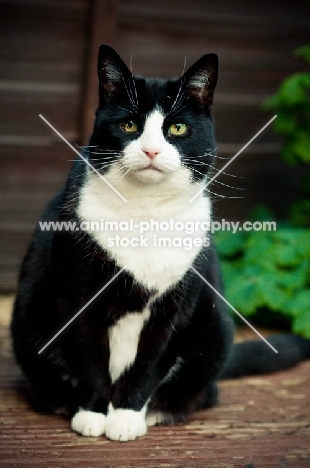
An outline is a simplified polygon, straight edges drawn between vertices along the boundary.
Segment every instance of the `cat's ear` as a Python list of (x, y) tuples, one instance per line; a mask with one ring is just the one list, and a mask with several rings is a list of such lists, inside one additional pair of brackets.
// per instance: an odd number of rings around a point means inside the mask
[(207, 54), (202, 57), (189, 68), (184, 75), (185, 81), (188, 91), (188, 97), (193, 97), (198, 101), (200, 105), (206, 108), (210, 108), (213, 100), (213, 93), (217, 82), (218, 70), (218, 58), (216, 54)]
[(113, 48), (105, 44), (100, 46), (99, 50), (98, 59), (99, 94), (99, 106), (110, 99), (111, 95), (124, 87), (124, 84), (131, 75), (131, 74), (128, 68)]

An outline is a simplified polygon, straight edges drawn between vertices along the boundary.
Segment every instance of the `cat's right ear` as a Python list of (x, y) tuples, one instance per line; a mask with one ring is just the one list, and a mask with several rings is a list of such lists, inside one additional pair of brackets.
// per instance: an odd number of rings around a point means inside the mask
[(210, 109), (213, 99), (214, 90), (217, 82), (218, 72), (218, 58), (216, 54), (211, 53), (203, 56), (188, 69), (183, 76), (184, 76), (188, 91), (187, 92), (188, 97), (193, 97), (202, 107)]
[(113, 48), (105, 44), (100, 46), (99, 50), (98, 61), (99, 92), (99, 106), (104, 105), (104, 103), (110, 100), (111, 96), (122, 88), (127, 80), (131, 75), (131, 74), (128, 68)]

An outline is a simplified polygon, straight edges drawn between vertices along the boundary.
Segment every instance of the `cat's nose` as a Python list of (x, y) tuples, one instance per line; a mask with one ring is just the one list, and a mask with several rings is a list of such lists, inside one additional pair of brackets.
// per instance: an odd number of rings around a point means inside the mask
[(144, 149), (143, 151), (150, 160), (151, 158), (151, 160), (155, 158), (160, 152), (159, 150)]

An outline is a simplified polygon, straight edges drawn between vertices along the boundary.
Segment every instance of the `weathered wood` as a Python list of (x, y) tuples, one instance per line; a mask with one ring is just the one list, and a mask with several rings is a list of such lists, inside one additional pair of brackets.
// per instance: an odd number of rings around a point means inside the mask
[(310, 468), (309, 436), (310, 407), (308, 403), (310, 379), (310, 361), (302, 363), (294, 368), (286, 371), (259, 377), (244, 378), (220, 383), (220, 401), (216, 407), (195, 413), (186, 424), (167, 427), (151, 427), (146, 435), (138, 440), (125, 443), (110, 441), (104, 437), (88, 438), (77, 435), (71, 431), (69, 421), (61, 417), (36, 414), (30, 410), (24, 392), (24, 380), (12, 357), (7, 326), (2, 326), (0, 332), (0, 468), (22, 467), (41, 468), (64, 467), (68, 468), (111, 467), (153, 467), (240, 468), (250, 466), (257, 468)]
[(94, 117), (94, 111), (98, 105), (98, 82), (97, 73), (98, 51), (100, 45), (104, 43), (115, 47), (116, 26), (117, 18), (116, 14), (117, 0), (92, 0), (90, 3), (90, 9), (89, 32), (86, 47), (86, 55), (84, 64), (85, 68), (85, 82), (83, 93), (82, 123), (81, 140), (84, 145), (86, 145), (93, 129)]
[(0, 52), (0, 93), (1, 100), (0, 133), (0, 143), (15, 144), (15, 139), (27, 136), (29, 142), (32, 137), (35, 143), (38, 137), (50, 134), (38, 116), (40, 112), (53, 121), (54, 125), (75, 141), (78, 137), (78, 121), (81, 108), (81, 91), (84, 43), (85, 41), (87, 0), (72, 0), (47, 2), (16, 0), (12, 2), (2, 2), (0, 20), (0, 33), (3, 40)]

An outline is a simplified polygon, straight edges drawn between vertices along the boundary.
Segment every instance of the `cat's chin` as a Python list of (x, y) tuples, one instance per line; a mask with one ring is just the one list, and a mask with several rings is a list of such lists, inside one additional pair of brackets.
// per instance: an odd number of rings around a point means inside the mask
[(153, 167), (149, 167), (142, 169), (132, 172), (131, 175), (133, 178), (138, 180), (147, 184), (156, 184), (167, 178), (169, 174), (162, 171)]

